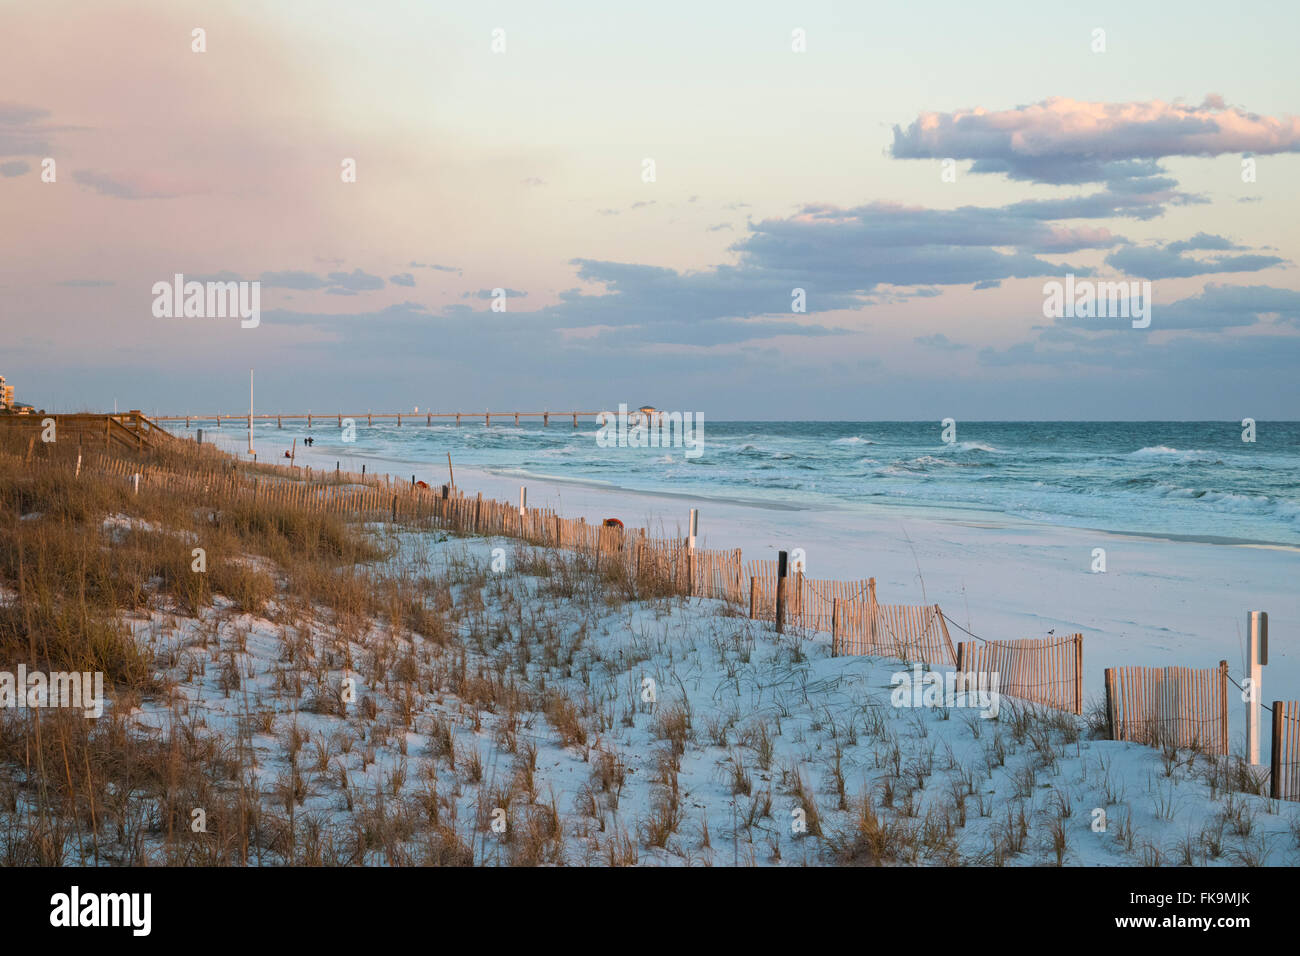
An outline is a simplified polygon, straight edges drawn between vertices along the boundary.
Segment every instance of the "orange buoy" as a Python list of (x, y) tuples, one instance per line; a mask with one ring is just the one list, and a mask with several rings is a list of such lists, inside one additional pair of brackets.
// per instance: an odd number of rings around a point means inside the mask
[(422, 480), (416, 481), (416, 486), (420, 488), (427, 489), (430, 487), (427, 483)]

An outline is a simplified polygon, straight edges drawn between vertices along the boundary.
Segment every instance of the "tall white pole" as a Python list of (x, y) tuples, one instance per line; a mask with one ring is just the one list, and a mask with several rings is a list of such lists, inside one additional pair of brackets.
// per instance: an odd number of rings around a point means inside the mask
[(1247, 719), (1247, 748), (1249, 765), (1256, 766), (1260, 764), (1260, 703), (1262, 699), (1262, 666), (1267, 664), (1267, 612), (1251, 611), (1248, 615), (1248, 659), (1250, 690), (1246, 695)]
[(250, 403), (248, 421), (248, 454), (254, 455), (253, 436), (253, 390), (254, 370), (250, 367)]

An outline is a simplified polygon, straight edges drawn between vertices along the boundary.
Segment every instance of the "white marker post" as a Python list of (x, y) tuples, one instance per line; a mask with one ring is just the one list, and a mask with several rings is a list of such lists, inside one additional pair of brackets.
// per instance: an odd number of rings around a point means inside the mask
[(253, 436), (253, 392), (254, 370), (250, 367), (250, 403), (248, 419), (248, 454), (254, 455)]
[(693, 596), (695, 592), (695, 558), (696, 538), (698, 531), (698, 509), (691, 509), (689, 517), (688, 536), (687, 571), (687, 594)]
[(1257, 767), (1260, 763), (1260, 702), (1263, 698), (1262, 691), (1262, 666), (1267, 664), (1267, 620), (1267, 612), (1251, 610), (1248, 614), (1248, 661), (1250, 689), (1246, 703), (1247, 711), (1247, 745), (1249, 765)]
[(520, 486), (520, 496), (519, 513), (522, 518), (525, 515), (526, 509), (526, 486)]

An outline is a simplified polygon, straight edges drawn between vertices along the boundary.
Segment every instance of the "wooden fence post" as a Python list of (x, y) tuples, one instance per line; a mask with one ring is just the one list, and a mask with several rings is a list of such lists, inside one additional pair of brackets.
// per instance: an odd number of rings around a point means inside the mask
[(752, 621), (757, 618), (757, 580), (755, 576), (750, 576), (750, 605), (749, 616)]
[(1219, 668), (1220, 672), (1220, 690), (1221, 708), (1220, 721), (1221, 743), (1221, 752), (1226, 756), (1229, 752), (1228, 719), (1228, 664), (1227, 660), (1221, 660)]
[(1270, 768), (1271, 766), (1271, 798), (1280, 800), (1283, 796), (1282, 779), (1282, 741), (1284, 730), (1284, 705), (1282, 701), (1274, 700), (1272, 707), (1272, 735)]
[(788, 553), (783, 550), (778, 552), (778, 567), (776, 597), (776, 629), (778, 633), (784, 633), (784, 624), (786, 597), (786, 586), (788, 570)]
[(832, 657), (838, 656), (838, 639), (840, 608), (840, 601), (837, 597), (832, 600), (832, 620), (831, 624), (832, 644)]
[(1106, 668), (1104, 674), (1105, 706), (1108, 730), (1108, 739), (1117, 740), (1117, 723), (1115, 711), (1115, 672), (1113, 668)]
[(804, 574), (802, 569), (802, 565), (796, 570), (795, 583), (795, 588), (793, 617), (798, 622), (798, 626), (807, 627), (808, 623), (804, 617), (804, 604), (803, 600), (804, 584)]
[(1075, 651), (1074, 707), (1074, 713), (1079, 716), (1082, 712), (1082, 668), (1083, 660), (1082, 633), (1074, 635)]

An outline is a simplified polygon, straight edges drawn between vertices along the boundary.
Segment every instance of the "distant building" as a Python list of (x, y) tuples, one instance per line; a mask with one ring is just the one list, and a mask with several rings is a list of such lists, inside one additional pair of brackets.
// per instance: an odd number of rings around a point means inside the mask
[(660, 414), (654, 406), (649, 405), (645, 405), (638, 408), (637, 411), (628, 416), (630, 424), (638, 424), (653, 425)]
[(654, 425), (656, 421), (662, 413), (652, 405), (643, 405), (635, 411), (628, 412), (628, 425)]
[(0, 374), (0, 410), (8, 410), (12, 408), (14, 404), (14, 386), (6, 384), (6, 380), (4, 376)]

